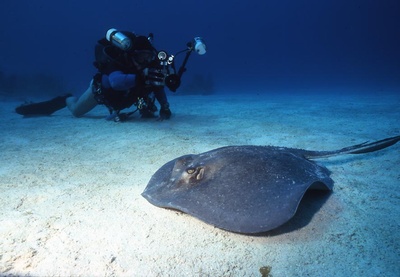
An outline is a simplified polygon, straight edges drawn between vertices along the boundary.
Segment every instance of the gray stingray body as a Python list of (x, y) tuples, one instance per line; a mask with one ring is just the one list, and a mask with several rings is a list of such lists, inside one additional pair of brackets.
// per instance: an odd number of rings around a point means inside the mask
[(181, 156), (165, 164), (153, 175), (142, 195), (151, 203), (157, 206), (179, 210), (196, 217), (203, 221), (222, 229), (240, 233), (258, 233), (271, 230), (283, 224), (293, 217), (304, 194), (309, 189), (333, 190), (333, 181), (330, 177), (330, 171), (325, 167), (317, 164), (309, 159), (325, 157), (342, 154), (357, 154), (371, 152), (388, 147), (400, 140), (399, 136), (370, 143), (364, 143), (333, 151), (310, 151), (298, 149), (270, 146), (231, 146), (215, 149), (201, 154)]

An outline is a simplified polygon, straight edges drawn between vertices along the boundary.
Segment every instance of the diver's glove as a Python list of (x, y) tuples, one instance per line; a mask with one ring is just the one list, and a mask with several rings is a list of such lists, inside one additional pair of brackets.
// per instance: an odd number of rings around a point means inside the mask
[(170, 118), (172, 114), (169, 108), (169, 104), (167, 103), (163, 105), (162, 105), (160, 109), (159, 116), (159, 120), (163, 120), (168, 119)]

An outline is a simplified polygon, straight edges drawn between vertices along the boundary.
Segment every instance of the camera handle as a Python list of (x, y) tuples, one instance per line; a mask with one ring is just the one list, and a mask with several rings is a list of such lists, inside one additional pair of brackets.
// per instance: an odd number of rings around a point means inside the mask
[[(171, 91), (175, 92), (180, 85), (181, 83), (181, 78), (184, 72), (186, 72), (186, 65), (189, 58), (191, 54), (194, 50), (200, 55), (204, 55), (206, 52), (206, 46), (204, 43), (203, 39), (200, 37), (195, 37), (193, 41), (188, 43), (187, 44), (187, 49), (181, 51), (176, 54), (175, 56), (186, 51), (186, 54), (184, 60), (181, 65), (177, 73), (178, 74), (172, 74), (168, 76), (165, 80), (166, 85)], [(171, 66), (175, 69), (173, 62)]]
[[(188, 43), (188, 49), (184, 50), (181, 51), (176, 54), (177, 55), (185, 51), (186, 51), (186, 55), (177, 73), (178, 74), (172, 74), (167, 76), (165, 80), (166, 85), (171, 91), (175, 92), (179, 87), (181, 83), (181, 78), (183, 74), (186, 70), (186, 67), (185, 67), (190, 56), (193, 51), (192, 43)], [(174, 67), (173, 63), (172, 66)]]
[(178, 75), (180, 79), (181, 78), (184, 72), (187, 70), (186, 67), (185, 67), (190, 56), (193, 51), (193, 48), (189, 49), (186, 53), (186, 55), (184, 60), (178, 71)]

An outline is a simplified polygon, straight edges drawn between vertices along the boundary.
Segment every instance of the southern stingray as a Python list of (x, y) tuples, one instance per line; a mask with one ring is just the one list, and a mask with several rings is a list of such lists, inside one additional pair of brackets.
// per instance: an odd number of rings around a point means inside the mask
[(142, 195), (155, 206), (180, 210), (216, 227), (237, 233), (259, 233), (271, 230), (283, 224), (293, 217), (303, 196), (308, 189), (332, 190), (334, 181), (330, 178), (330, 172), (326, 167), (319, 165), (311, 160), (344, 154), (358, 154), (376, 151), (390, 146), (400, 141), (400, 135), (373, 142), (367, 142), (333, 151), (313, 151), (291, 148), (271, 146), (227, 146), (196, 155), (184, 155), (168, 162), (159, 169), (151, 178)]

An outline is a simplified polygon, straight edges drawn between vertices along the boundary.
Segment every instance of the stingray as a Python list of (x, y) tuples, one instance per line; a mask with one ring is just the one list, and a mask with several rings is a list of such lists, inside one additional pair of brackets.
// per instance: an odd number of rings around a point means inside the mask
[(251, 234), (267, 232), (285, 223), (294, 216), (301, 200), (308, 189), (332, 190), (334, 181), (330, 178), (330, 172), (326, 167), (319, 165), (311, 160), (346, 154), (359, 154), (373, 152), (390, 146), (400, 141), (400, 135), (373, 142), (367, 142), (332, 151), (314, 151), (292, 148), (269, 146), (228, 146), (195, 155), (184, 155), (168, 162), (159, 169), (151, 178), (142, 195), (146, 199), (155, 206), (182, 211), (218, 228), (238, 233), (246, 233)]

